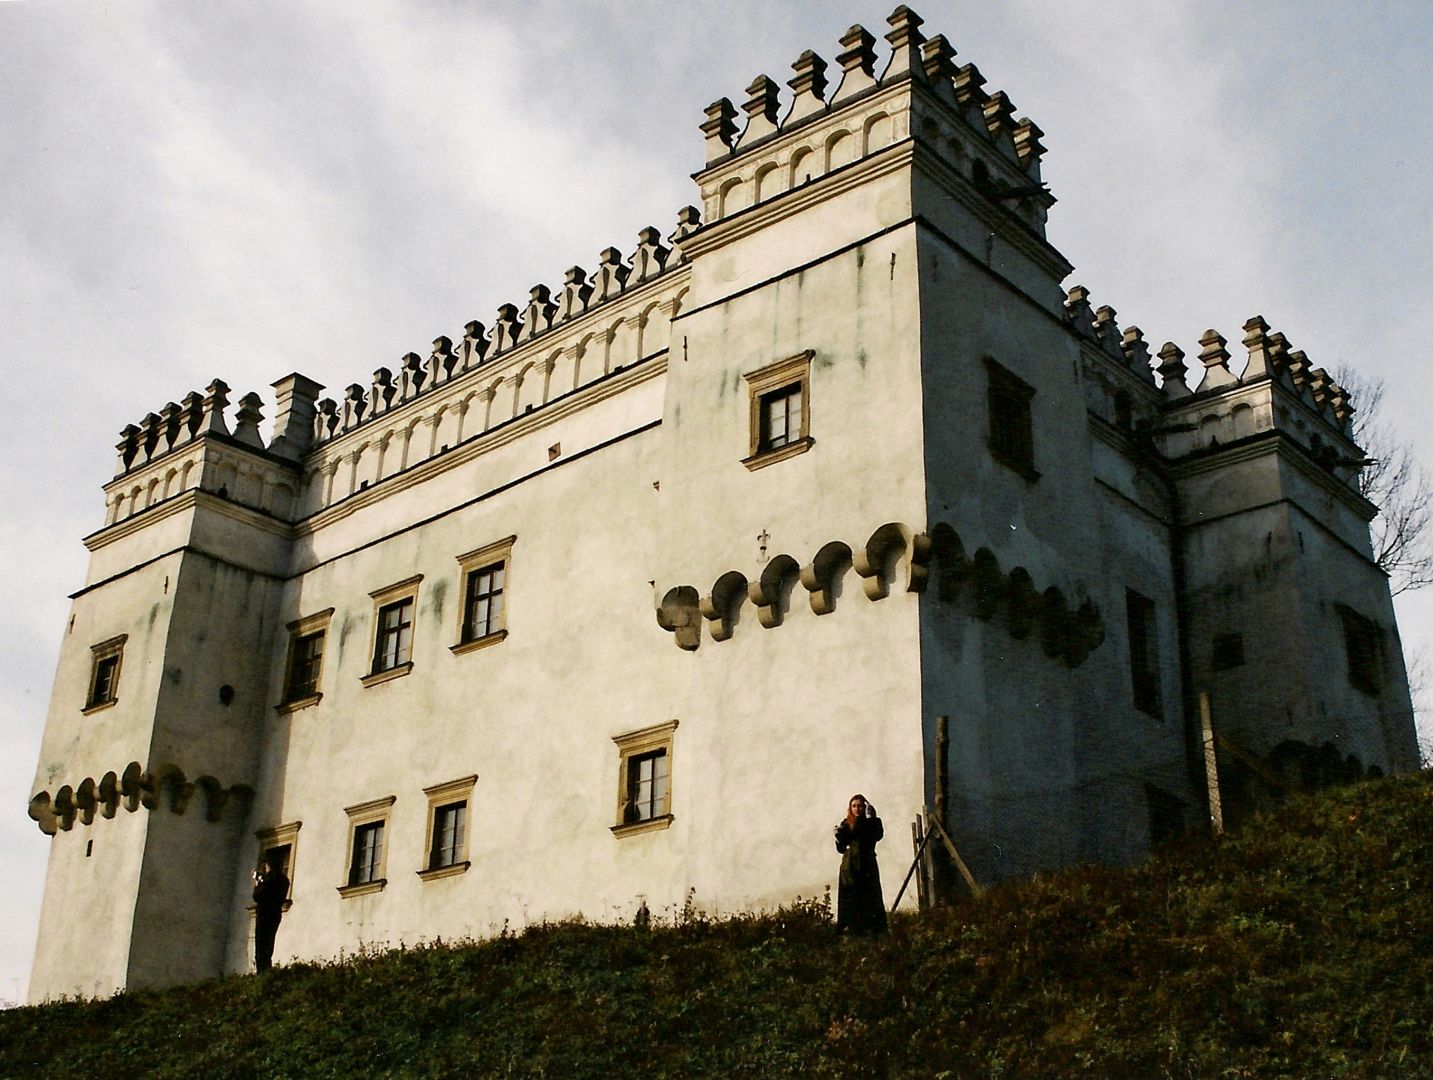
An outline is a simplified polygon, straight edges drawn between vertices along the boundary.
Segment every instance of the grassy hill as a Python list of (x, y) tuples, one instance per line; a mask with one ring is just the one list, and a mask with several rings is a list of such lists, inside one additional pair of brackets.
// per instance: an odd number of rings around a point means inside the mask
[(1214, 1077), (1433, 1076), (1433, 779), (1423, 775), (1350, 787), (1295, 802), (1220, 842), (1191, 841), (1134, 870), (1086, 869), (1003, 886), (957, 909), (895, 920), (891, 935), (875, 942), (837, 939), (819, 902), (775, 914), (638, 931), (565, 922), (477, 944), (425, 947), (92, 1002), (0, 1011), (0, 1075), (9, 1076), (684, 1076)]

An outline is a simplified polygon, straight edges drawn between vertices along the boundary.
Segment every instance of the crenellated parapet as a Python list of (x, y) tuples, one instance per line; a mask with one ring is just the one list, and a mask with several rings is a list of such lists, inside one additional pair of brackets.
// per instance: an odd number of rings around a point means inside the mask
[(707, 166), (697, 176), (707, 220), (713, 223), (821, 179), (906, 140), (919, 139), (987, 201), (1006, 208), (1043, 236), (1046, 213), (1055, 200), (1041, 184), (1042, 131), (1031, 119), (1017, 116), (1017, 109), (1004, 92), (986, 93), (984, 79), (975, 65), (956, 66), (956, 50), (944, 35), (924, 36), (921, 17), (903, 5), (891, 14), (885, 38), (890, 50), (882, 62), (875, 49), (876, 37), (857, 24), (840, 37), (841, 51), (836, 54), (837, 75), (823, 57), (807, 49), (792, 65), (794, 76), (786, 82), (793, 95), (783, 104), (777, 82), (763, 73), (749, 85), (740, 111), (725, 97), (708, 107), (701, 129), (706, 138)]
[(259, 428), (263, 418), (263, 400), (255, 393), (246, 394), (231, 406), (231, 390), (222, 380), (214, 379), (203, 393), (191, 392), (178, 403), (172, 402), (121, 431), (115, 477), (105, 487), (105, 526), (115, 525), (186, 492), (200, 490), (280, 519), (287, 519), (294, 509), (297, 487), (295, 462), (308, 450), (314, 415), (314, 397), (322, 386), (294, 373), (275, 383), (277, 406), (273, 438), (266, 444)]
[(728, 641), (741, 623), (752, 617), (764, 629), (779, 628), (802, 597), (816, 616), (832, 615), (851, 593), (847, 580), (853, 578), (869, 602), (885, 601), (893, 591), (926, 594), (984, 622), (998, 621), (1017, 641), (1035, 636), (1048, 657), (1078, 668), (1105, 637), (1099, 609), (1087, 599), (1074, 608), (1056, 585), (1040, 590), (1024, 567), (1002, 568), (997, 557), (985, 546), (969, 555), (960, 535), (946, 523), (936, 523), (928, 533), (916, 532), (902, 522), (889, 522), (876, 529), (865, 542), (854, 547), (841, 540), (828, 541), (804, 563), (786, 552), (766, 558), (759, 573), (750, 578), (737, 569), (721, 572), (705, 593), (690, 584), (667, 588), (656, 608), (656, 620), (682, 650), (693, 651), (701, 646), (703, 625), (714, 642)]
[[(1205, 331), (1190, 352), (1166, 341), (1154, 356), (1138, 327), (1120, 330), (1112, 307), (1091, 308), (1088, 289), (1077, 285), (1068, 291), (1066, 319), (1081, 345), (1088, 408), (1120, 428), (1148, 427), (1160, 452), (1168, 458), (1183, 458), (1276, 429), (1295, 440), (1344, 481), (1354, 477), (1364, 457), (1349, 435), (1354, 406), (1348, 394), (1321, 368), (1313, 369), (1303, 352), (1290, 349), (1288, 339), (1257, 314), (1245, 322), (1239, 343), (1246, 351), (1242, 363), (1230, 347), (1230, 339), (1213, 328)], [(1191, 369), (1199, 375), (1194, 390), (1189, 385)]]
[(202, 774), (190, 781), (183, 769), (172, 763), (162, 763), (146, 772), (137, 761), (131, 761), (121, 772), (107, 771), (99, 781), (87, 776), (76, 785), (61, 785), (53, 794), (48, 790), (39, 791), (29, 799), (28, 814), (44, 834), (53, 836), (57, 831), (70, 831), (76, 824), (91, 825), (96, 818), (113, 819), (121, 808), (131, 814), (143, 808), (152, 811), (163, 809), (178, 815), (185, 814), (199, 794), (205, 820), (219, 823), (230, 810), (245, 815), (253, 792), (247, 784), (225, 785), (212, 775)]

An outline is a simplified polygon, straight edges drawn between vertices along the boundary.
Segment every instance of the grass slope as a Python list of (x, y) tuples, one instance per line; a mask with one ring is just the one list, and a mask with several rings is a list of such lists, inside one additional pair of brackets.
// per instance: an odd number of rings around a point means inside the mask
[(89, 1002), (0, 1011), (0, 1076), (608, 1076), (903, 1076), (1012, 1077), (1433, 1076), (1433, 963), (1429, 956), (1433, 887), (1433, 776), (1423, 775), (1356, 786), (1301, 800), (1217, 843), (1191, 842), (1131, 871), (1090, 868), (1003, 886), (958, 909), (895, 920), (892, 934), (877, 941), (838, 940), (818, 903), (772, 915), (638, 931), (565, 922), (478, 944), (427, 947)]

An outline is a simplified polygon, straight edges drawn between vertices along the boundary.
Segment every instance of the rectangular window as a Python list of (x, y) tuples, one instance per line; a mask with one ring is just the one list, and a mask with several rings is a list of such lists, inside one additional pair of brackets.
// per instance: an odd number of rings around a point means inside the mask
[(1161, 716), (1158, 674), (1157, 634), (1154, 602), (1128, 588), (1126, 594), (1130, 666), (1133, 689), (1133, 703), (1140, 710), (1154, 717)]
[(370, 594), (375, 606), (372, 664), (370, 672), (362, 681), (366, 687), (406, 674), (411, 670), (418, 588), (422, 574)]
[(433, 833), (428, 868), (435, 869), (450, 867), (461, 860), (465, 840), (467, 809), (466, 800), (439, 806), (434, 810)]
[(671, 768), (673, 737), (679, 721), (673, 721), (614, 737), (620, 756), (617, 821), (611, 830), (619, 836), (634, 832), (667, 827), (671, 821)]
[(511, 536), (458, 557), (464, 591), (457, 643), (450, 649), (456, 654), (495, 644), (506, 637), (507, 596), (510, 558), (515, 536)]
[(385, 825), (384, 821), (377, 821), (354, 827), (353, 844), (349, 881), (350, 886), (373, 883), (381, 879), (381, 859), (383, 848), (383, 836)]
[(292, 898), (295, 878), (297, 843), (299, 831), (302, 823), (297, 821), (255, 833), (259, 843), (259, 854), (255, 867), (256, 871), (266, 859), (270, 865), (281, 869), (289, 882), (289, 900)]
[(410, 662), (411, 656), (414, 599), (410, 597), (382, 607), (379, 611), (379, 627), (373, 667), (374, 672), (387, 671)]
[(386, 884), (386, 830), (388, 815), (397, 797), (389, 796), (344, 808), (349, 820), (349, 860), (345, 883), (337, 888), (343, 898), (381, 891)]
[(809, 350), (744, 375), (748, 385), (750, 409), (749, 456), (742, 462), (747, 468), (753, 470), (803, 452), (811, 446), (809, 394), (811, 362), (815, 354)]
[(1336, 608), (1340, 617), (1344, 638), (1349, 684), (1363, 693), (1375, 696), (1381, 693), (1384, 684), (1381, 634), (1377, 624), (1339, 603)]
[(1241, 633), (1225, 633), (1216, 635), (1213, 640), (1212, 658), (1214, 671), (1224, 671), (1243, 666), (1245, 662), (1243, 639)]
[(761, 396), (761, 429), (757, 452), (768, 452), (785, 446), (803, 437), (802, 418), (802, 405), (803, 397), (801, 385), (797, 383)]
[(288, 623), (290, 638), (283, 697), (278, 711), (285, 712), (316, 703), (322, 698), (319, 690), (327, 630), (334, 608)]
[(988, 389), (989, 447), (994, 458), (1031, 480), (1039, 479), (1034, 464), (1031, 404), (1035, 391), (1031, 386), (992, 359), (987, 358)]
[(467, 824), (472, 793), (477, 777), (473, 775), (425, 789), (429, 804), (426, 866), (418, 874), (425, 881), (465, 872), (469, 866), (469, 841)]
[(118, 689), (123, 650), (128, 635), (120, 635), (92, 646), (92, 668), (83, 711), (87, 713), (114, 705), (118, 699)]

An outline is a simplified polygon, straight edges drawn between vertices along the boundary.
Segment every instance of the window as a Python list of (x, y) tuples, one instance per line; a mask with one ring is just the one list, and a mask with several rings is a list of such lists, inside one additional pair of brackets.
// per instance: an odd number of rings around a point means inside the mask
[(92, 668), (83, 712), (87, 713), (116, 705), (123, 649), (128, 635), (120, 635), (92, 646)]
[(1034, 389), (1017, 376), (993, 360), (986, 358), (988, 380), (989, 447), (994, 458), (1031, 481), (1040, 477), (1034, 467), (1031, 401), (1035, 393)]
[(418, 875), (425, 881), (462, 873), (469, 867), (467, 822), (471, 795), (477, 776), (473, 775), (425, 789), (429, 804), (426, 866)]
[(750, 407), (749, 455), (742, 464), (753, 470), (806, 451), (815, 441), (810, 437), (809, 390), (811, 361), (814, 354), (809, 350), (743, 376), (748, 384)]
[(1152, 716), (1162, 716), (1158, 680), (1157, 635), (1154, 602), (1136, 592), (1126, 589), (1130, 666), (1133, 688), (1133, 703), (1140, 710)]
[(1214, 671), (1224, 671), (1243, 666), (1245, 662), (1243, 638), (1241, 633), (1225, 633), (1216, 635), (1213, 640), (1212, 663)]
[(463, 602), (460, 618), (458, 643), (450, 648), (456, 654), (498, 643), (506, 637), (506, 592), (511, 549), (516, 537), (509, 537), (458, 557), (463, 588)]
[(679, 723), (674, 720), (663, 724), (614, 737), (620, 756), (617, 821), (611, 830), (618, 836), (636, 832), (669, 827), (671, 820), (671, 766), (673, 734)]
[(322, 612), (289, 623), (290, 642), (282, 702), (277, 709), (281, 712), (287, 712), (318, 703), (322, 697), (319, 688), (327, 628), (334, 609), (330, 608)]
[(267, 830), (262, 830), (256, 833), (259, 844), (259, 856), (255, 866), (256, 870), (265, 861), (280, 868), (289, 881), (289, 898), (285, 904), (285, 911), (291, 901), (295, 876), (297, 840), (302, 822), (292, 822)]
[(1378, 625), (1340, 603), (1335, 605), (1341, 620), (1344, 637), (1349, 684), (1365, 694), (1376, 696), (1382, 691), (1384, 683), (1381, 636)]
[(412, 652), (417, 593), (422, 574), (370, 594), (375, 604), (375, 628), (371, 672), (361, 680), (366, 687), (407, 674), (412, 668)]
[(386, 858), (386, 828), (389, 811), (395, 800), (394, 795), (345, 808), (350, 827), (350, 855), (346, 884), (337, 889), (344, 898), (380, 891), (386, 884), (385, 864)]

